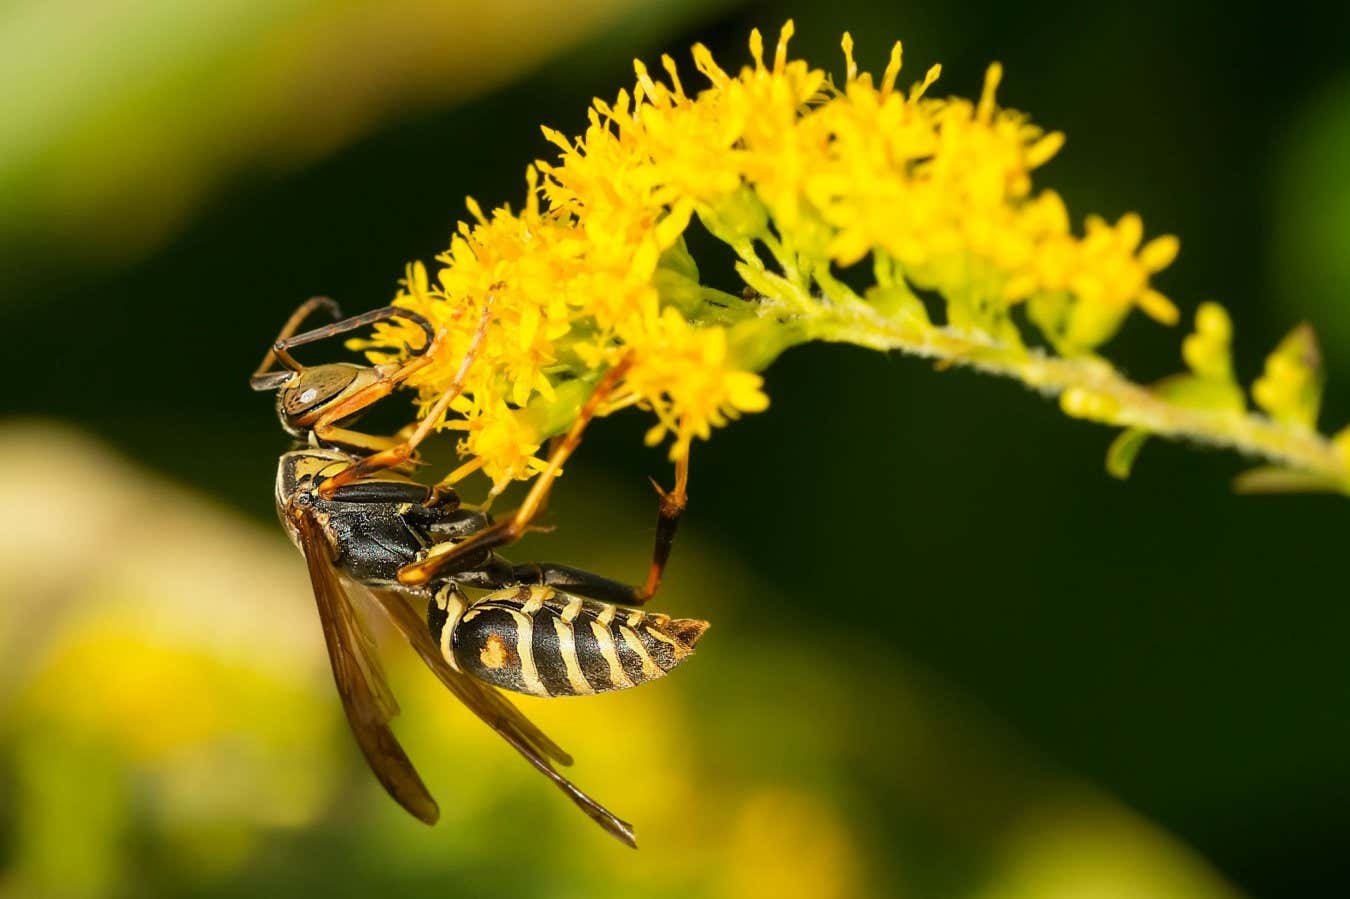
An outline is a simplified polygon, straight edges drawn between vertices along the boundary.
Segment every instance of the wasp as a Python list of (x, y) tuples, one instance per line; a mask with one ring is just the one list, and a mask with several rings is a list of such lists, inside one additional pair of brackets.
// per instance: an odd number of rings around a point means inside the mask
[[(632, 828), (561, 775), (553, 765), (570, 765), (572, 759), (494, 688), (544, 697), (593, 694), (632, 687), (664, 675), (688, 657), (708, 626), (706, 621), (675, 618), (638, 609), (653, 593), (668, 554), (673, 528), (658, 532), (652, 575), (642, 588), (555, 563), (512, 564), (496, 552), (504, 532), (485, 511), (464, 507), (454, 489), (420, 483), (408, 473), (409, 437), (371, 435), (354, 427), (361, 414), (422, 366), (438, 340), (430, 324), (418, 314), (391, 306), (344, 320), (332, 300), (315, 297), (290, 317), (250, 381), (255, 390), (276, 390), (278, 419), (298, 444), (279, 459), (274, 495), (282, 525), (306, 559), (337, 689), (356, 740), (379, 782), (407, 811), (430, 825), (440, 810), (388, 725), (398, 710), (353, 594), (367, 594), (450, 692), (511, 745), (597, 823), (626, 844), (635, 846)], [(304, 367), (289, 352), (296, 347), (399, 316), (423, 330), (425, 341), (404, 362), (370, 366), (342, 362)], [(321, 309), (340, 321), (296, 334), (309, 316)], [(426, 601), (425, 619), (413, 611), (412, 601)], [(466, 589), (490, 591), (472, 602)], [(409, 569), (429, 573), (409, 581)]]

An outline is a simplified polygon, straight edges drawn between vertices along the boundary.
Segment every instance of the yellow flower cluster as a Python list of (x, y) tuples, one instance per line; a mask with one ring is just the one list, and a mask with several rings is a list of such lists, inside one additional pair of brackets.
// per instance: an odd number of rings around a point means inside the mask
[[(928, 98), (938, 67), (908, 91), (897, 88), (902, 49), (896, 44), (879, 82), (857, 68), (851, 38), (844, 36), (845, 75), (841, 85), (803, 61), (788, 60), (789, 22), (769, 63), (758, 31), (749, 39), (753, 64), (732, 75), (719, 67), (705, 46), (694, 47), (694, 64), (710, 86), (688, 93), (672, 58), (662, 57), (663, 81), (637, 62), (635, 88), (592, 105), (586, 132), (575, 140), (545, 128), (559, 156), (530, 166), (525, 206), (484, 212), (470, 199), (473, 224), (461, 224), (432, 284), (420, 263), (410, 267), (397, 303), (420, 312), (446, 333), (434, 361), (409, 382), (419, 390), (424, 414), (453, 381), (482, 326), (487, 327), (458, 398), (438, 426), (464, 432), (459, 451), (469, 459), (450, 479), (481, 469), (500, 488), (541, 470), (537, 452), (547, 438), (568, 428), (604, 372), (622, 363), (625, 376), (600, 407), (600, 415), (634, 404), (656, 415), (649, 442), (671, 438), (671, 458), (687, 457), (691, 442), (738, 415), (767, 407), (758, 371), (790, 345), (820, 334), (790, 323), (829, 310), (843, 296), (861, 301), (836, 275), (871, 254), (880, 292), (920, 288), (943, 298), (948, 326), (1022, 343), (1008, 312), (1021, 302), (1049, 340), (1066, 355), (1090, 350), (1111, 336), (1133, 306), (1166, 323), (1176, 320), (1176, 309), (1148, 281), (1177, 254), (1174, 237), (1143, 242), (1140, 219), (1128, 214), (1114, 224), (1089, 217), (1084, 236), (1074, 235), (1063, 202), (1052, 192), (1033, 193), (1030, 173), (1056, 153), (1064, 138), (994, 103), (1001, 69), (991, 66), (979, 101)], [(706, 288), (684, 246), (684, 235), (694, 219), (737, 252), (751, 297)], [(413, 329), (395, 322), (380, 325), (365, 346), (377, 360), (395, 358), (420, 341)], [(780, 271), (768, 277), (764, 249)]]

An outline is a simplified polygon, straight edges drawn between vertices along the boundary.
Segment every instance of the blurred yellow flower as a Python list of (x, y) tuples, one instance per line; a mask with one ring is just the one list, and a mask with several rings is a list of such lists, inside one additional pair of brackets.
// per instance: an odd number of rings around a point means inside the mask
[(728, 852), (739, 863), (725, 867), (719, 894), (726, 897), (771, 896), (781, 899), (840, 899), (864, 895), (858, 837), (839, 819), (835, 808), (805, 793), (777, 787), (752, 796), (739, 811), (729, 838)]

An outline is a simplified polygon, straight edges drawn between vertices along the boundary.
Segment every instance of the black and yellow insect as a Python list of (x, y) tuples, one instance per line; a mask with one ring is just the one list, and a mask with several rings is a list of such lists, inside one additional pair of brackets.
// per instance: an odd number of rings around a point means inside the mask
[[(439, 809), (388, 726), (398, 707), (385, 681), (352, 592), (368, 594), (445, 686), (606, 830), (633, 846), (632, 827), (579, 790), (553, 767), (572, 759), (493, 688), (544, 696), (578, 695), (628, 688), (663, 675), (690, 655), (708, 623), (623, 608), (642, 604), (652, 591), (552, 562), (513, 565), (487, 545), (464, 554), (421, 585), (410, 586), (399, 578), (409, 567), (447, 554), (494, 527), (490, 515), (462, 507), (454, 491), (421, 484), (398, 465), (368, 466), (371, 456), (401, 445), (399, 438), (370, 435), (350, 428), (357, 417), (414, 371), (436, 338), (421, 317), (391, 307), (296, 335), (299, 326), (316, 308), (338, 313), (331, 301), (316, 298), (295, 312), (251, 381), (255, 389), (278, 389), (278, 414), (285, 429), (303, 443), (280, 457), (274, 493), (280, 519), (307, 562), (335, 679), (349, 723), (370, 766), (389, 794), (420, 820), (433, 824)], [(305, 368), (290, 358), (289, 348), (400, 315), (424, 327), (428, 342), (401, 366), (324, 365)], [(493, 591), (474, 603), (465, 598), (468, 587)], [(427, 601), (425, 620), (412, 610), (411, 601)], [(658, 547), (662, 566), (670, 548)]]

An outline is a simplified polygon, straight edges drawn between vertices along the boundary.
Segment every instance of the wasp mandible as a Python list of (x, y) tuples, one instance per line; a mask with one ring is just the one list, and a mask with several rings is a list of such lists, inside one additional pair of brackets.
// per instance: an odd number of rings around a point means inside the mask
[[(390, 795), (419, 820), (433, 824), (440, 811), (388, 725), (398, 709), (351, 593), (367, 593), (447, 688), (599, 824), (629, 846), (635, 845), (631, 826), (578, 789), (553, 767), (572, 759), (493, 688), (543, 696), (580, 695), (628, 688), (664, 675), (689, 656), (709, 624), (636, 610), (654, 591), (650, 582), (641, 588), (556, 563), (511, 564), (496, 552), (502, 532), (487, 513), (463, 507), (452, 488), (422, 484), (405, 473), (407, 439), (366, 434), (353, 426), (363, 412), (418, 370), (438, 341), (430, 324), (416, 313), (390, 306), (344, 320), (332, 300), (316, 297), (296, 309), (250, 381), (255, 390), (278, 390), (277, 411), (283, 428), (298, 441), (279, 461), (274, 495), (281, 522), (306, 559), (335, 680), (351, 728), (371, 768)], [(368, 366), (345, 362), (303, 367), (289, 353), (295, 347), (399, 316), (423, 330), (426, 341), (402, 363)], [(340, 321), (296, 334), (309, 316), (321, 309)], [(428, 602), (425, 621), (408, 604), (415, 598)], [(408, 570), (427, 571), (427, 576), (409, 584)], [(465, 589), (492, 591), (470, 602)], [(368, 460), (393, 450), (375, 465)]]

